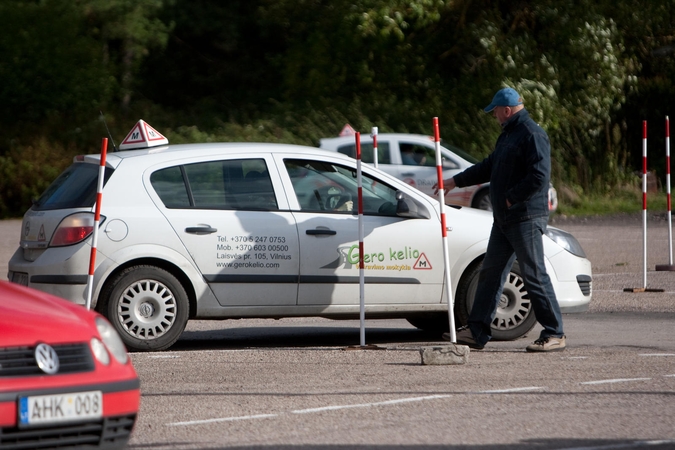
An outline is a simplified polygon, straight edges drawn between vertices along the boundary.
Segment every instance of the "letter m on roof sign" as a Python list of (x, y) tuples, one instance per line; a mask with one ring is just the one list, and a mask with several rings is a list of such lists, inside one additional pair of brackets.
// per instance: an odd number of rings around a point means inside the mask
[(142, 120), (139, 120), (120, 145), (120, 150), (124, 150), (144, 148), (154, 147), (168, 144), (168, 139), (148, 124)]

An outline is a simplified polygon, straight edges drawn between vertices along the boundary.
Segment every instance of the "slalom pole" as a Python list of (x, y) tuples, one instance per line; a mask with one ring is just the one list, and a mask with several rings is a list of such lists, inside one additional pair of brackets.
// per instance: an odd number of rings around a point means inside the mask
[(675, 267), (673, 264), (673, 247), (672, 224), (671, 201), (671, 191), (670, 168), (670, 142), (669, 121), (669, 117), (666, 115), (665, 122), (666, 168), (667, 215), (668, 226), (669, 263), (666, 265), (656, 265), (656, 271), (675, 271)]
[(456, 343), (456, 335), (454, 313), (454, 304), (452, 294), (452, 285), (450, 275), (450, 269), (446, 219), (445, 213), (444, 186), (440, 145), (440, 137), (438, 117), (433, 117), (434, 136), (435, 150), (438, 185), (438, 198), (440, 207), (444, 264), (445, 270), (445, 287), (448, 309), (449, 329), (452, 343)]
[(643, 288), (625, 288), (623, 292), (664, 292), (664, 290), (659, 288), (651, 289), (647, 289), (647, 121), (643, 120), (643, 173), (642, 182), (643, 212), (642, 216), (643, 220)]
[(372, 127), (371, 131), (371, 135), (373, 139), (373, 157), (374, 167), (378, 169), (378, 147), (377, 143), (378, 127)]
[(355, 136), (356, 142), (357, 170), (357, 185), (358, 189), (357, 193), (358, 203), (358, 224), (359, 246), (359, 286), (360, 308), (360, 346), (365, 348), (365, 284), (364, 261), (364, 236), (363, 213), (362, 182), (361, 151), (360, 132), (356, 132)]
[(108, 138), (103, 138), (102, 141), (99, 171), (95, 212), (91, 251), (87, 287), (86, 307), (89, 311), (91, 307), (92, 294), (94, 277), (96, 254), (99, 227), (103, 185), (104, 183), (106, 159), (107, 152)]
[(643, 288), (646, 289), (647, 285), (647, 122), (645, 119), (643, 122), (643, 177), (642, 181), (643, 193), (643, 212), (642, 216), (643, 220)]

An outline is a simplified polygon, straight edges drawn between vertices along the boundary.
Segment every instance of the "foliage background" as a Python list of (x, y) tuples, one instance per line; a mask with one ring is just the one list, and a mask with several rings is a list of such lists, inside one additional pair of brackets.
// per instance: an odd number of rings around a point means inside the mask
[(105, 132), (100, 111), (118, 143), (141, 117), (175, 142), (226, 141), (284, 142), (317, 145), (319, 138), (336, 135), (346, 122), (366, 133), (375, 125), (382, 131), (431, 133), (431, 117), (439, 116), (442, 138), (480, 158), (488, 154), (500, 130), (493, 118), (481, 111), (498, 88), (509, 85), (520, 91), (529, 110), (551, 136), (554, 165), (553, 180), (561, 196), (561, 212), (588, 198), (598, 198), (637, 189), (642, 152), (642, 120), (649, 120), (649, 168), (665, 180), (664, 120), (675, 100), (675, 1), (599, 0), (227, 0), (0, 0), (0, 217), (19, 216), (77, 153), (95, 153)]

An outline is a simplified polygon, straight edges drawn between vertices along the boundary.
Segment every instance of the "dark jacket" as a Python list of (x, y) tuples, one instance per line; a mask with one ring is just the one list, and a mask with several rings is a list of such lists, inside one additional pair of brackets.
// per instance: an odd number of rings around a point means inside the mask
[[(527, 110), (523, 109), (510, 118), (504, 125), (493, 152), (481, 162), (453, 177), (458, 188), (490, 181), (490, 193), (494, 219), (497, 224), (507, 224), (540, 217), (547, 217), (549, 212), (548, 203), (548, 193), (550, 177), (550, 143), (546, 132), (531, 119)], [(507, 198), (512, 205), (509, 209), (506, 205)]]

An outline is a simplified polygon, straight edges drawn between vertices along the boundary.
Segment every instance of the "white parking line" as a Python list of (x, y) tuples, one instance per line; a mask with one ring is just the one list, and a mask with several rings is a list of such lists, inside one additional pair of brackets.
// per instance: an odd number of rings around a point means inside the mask
[[(375, 402), (341, 405), (330, 405), (322, 407), (293, 410), (289, 413), (296, 414), (309, 414), (327, 411), (334, 411), (348, 409), (384, 406), (448, 398), (459, 395), (494, 394), (505, 394), (521, 392), (540, 391), (547, 387), (531, 386), (526, 387), (492, 390), (488, 390), (473, 392), (450, 394), (441, 394), (418, 397), (411, 397)], [(262, 419), (278, 417), (286, 413), (280, 413), (276, 414), (263, 414), (217, 418), (189, 421), (168, 423), (167, 426), (186, 426), (207, 424), (212, 423)], [(619, 379), (612, 379), (583, 382), (579, 384), (586, 385), (593, 385), (651, 380), (653, 378), (623, 378)], [(621, 448), (623, 447), (591, 447), (594, 449), (604, 449)], [(571, 450), (586, 450), (581, 447), (576, 449), (568, 449)], [(664, 377), (675, 377), (675, 373)], [(644, 441), (645, 443), (650, 442), (663, 442), (661, 441)]]
[[(440, 399), (444, 399), (463, 394), (438, 394), (420, 397), (412, 397), (389, 400), (378, 402), (373, 402), (357, 404), (337, 405), (332, 405), (315, 408), (311, 408), (289, 411), (293, 414), (308, 414), (328, 411), (332, 411), (357, 408), (361, 408), (392, 405)], [(213, 423), (272, 418), (285, 414), (283, 412), (278, 414), (265, 414), (217, 418), (178, 422), (167, 423), (167, 426), (184, 426), (199, 425)], [(523, 387), (517, 388), (498, 390), (490, 390), (475, 392), (469, 392), (466, 394), (494, 394), (523, 392), (546, 389), (542, 387)]]
[(520, 388), (516, 388), (499, 390), (494, 390), (480, 391), (477, 393), (482, 394), (489, 394), (506, 393), (521, 392), (526, 391), (541, 390), (546, 389), (543, 387), (524, 387)]
[(670, 357), (675, 356), (675, 353), (653, 353), (651, 354), (639, 354), (639, 356), (646, 357)]
[(217, 418), (200, 420), (181, 422), (168, 423), (167, 426), (177, 426), (198, 425), (211, 423), (224, 422), (246, 420), (269, 418), (277, 417), (279, 414), (259, 414), (261, 415), (238, 416), (235, 417)]
[(643, 381), (647, 381), (652, 379), (650, 378), (624, 378), (622, 379), (613, 379), (601, 380), (585, 382), (580, 383), (580, 384), (585, 385), (597, 385), (602, 384), (619, 383), (624, 382)]
[(303, 414), (344, 409), (369, 407), (398, 404), (446, 398), (452, 397), (448, 394), (446, 395), (435, 395), (420, 397), (398, 399), (379, 402), (345, 405), (338, 405), (290, 411), (295, 414)]

